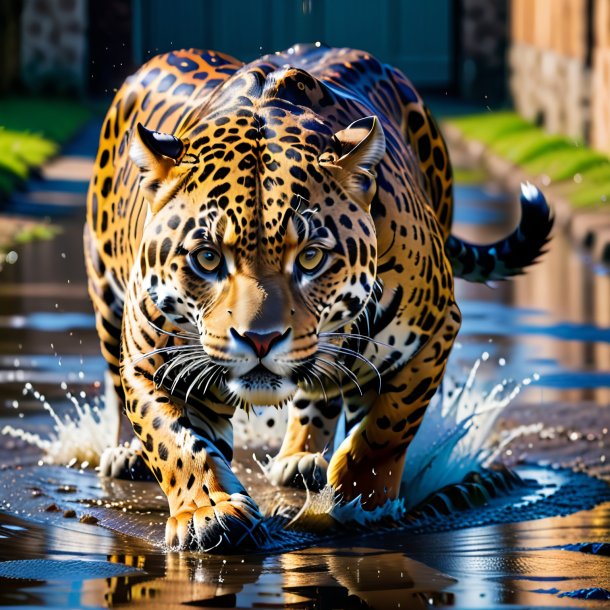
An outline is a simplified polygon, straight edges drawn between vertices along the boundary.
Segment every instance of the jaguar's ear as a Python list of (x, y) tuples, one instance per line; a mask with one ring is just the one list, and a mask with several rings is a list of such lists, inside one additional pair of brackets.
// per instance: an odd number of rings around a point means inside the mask
[(187, 148), (185, 142), (172, 135), (149, 130), (139, 123), (133, 137), (129, 156), (141, 171), (141, 186), (144, 196), (148, 201), (153, 213), (159, 211), (172, 195), (175, 189), (176, 182), (182, 172), (177, 169)]
[(368, 212), (376, 190), (376, 179), (375, 167), (383, 157), (386, 149), (384, 133), (379, 121), (374, 115), (356, 121), (343, 130), (337, 132), (334, 136), (336, 152), (322, 154), (319, 159), (320, 165), (328, 169), (349, 194), (353, 201), (357, 203)]

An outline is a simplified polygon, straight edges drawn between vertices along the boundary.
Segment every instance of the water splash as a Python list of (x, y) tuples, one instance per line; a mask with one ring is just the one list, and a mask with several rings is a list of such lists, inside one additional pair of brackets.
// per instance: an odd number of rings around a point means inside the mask
[(44, 395), (37, 391), (29, 382), (23, 389), (24, 395), (31, 395), (42, 403), (43, 408), (49, 413), (52, 421), (52, 427), (48, 438), (8, 425), (1, 430), (2, 434), (22, 439), (29, 444), (37, 447), (43, 451), (42, 463), (71, 466), (78, 465), (82, 468), (98, 466), (100, 457), (105, 449), (115, 442), (119, 414), (117, 409), (106, 409), (103, 405), (103, 400), (96, 396), (88, 402), (85, 392), (79, 392), (80, 399), (68, 390), (65, 383), (60, 384), (73, 408), (73, 412), (60, 417)]
[[(372, 510), (365, 510), (362, 505), (360, 495), (347, 503), (342, 503), (338, 500), (336, 492), (331, 486), (327, 485), (317, 493), (311, 493), (307, 491), (306, 499), (298, 513), (292, 518), (288, 526), (297, 529), (304, 529), (310, 531), (323, 531), (337, 524), (346, 525), (356, 525), (364, 528), (384, 520), (395, 523), (404, 517), (406, 513), (406, 506), (403, 498), (388, 501)], [(282, 514), (283, 509), (280, 504), (275, 510), (275, 514)]]
[(520, 381), (505, 379), (487, 391), (480, 379), (480, 370), (482, 365), (489, 362), (489, 354), (486, 352), (476, 360), (465, 381), (457, 381), (450, 375), (446, 375), (442, 388), (432, 400), (418, 432), (408, 450), (402, 489), (408, 508), (415, 506), (437, 490), (449, 485), (460, 483), (469, 472), (479, 471), (495, 461), (510, 442), (522, 435), (539, 431), (541, 425), (520, 427), (493, 435), (493, 428), (503, 410), (512, 402), (524, 387), (539, 379), (537, 373)]

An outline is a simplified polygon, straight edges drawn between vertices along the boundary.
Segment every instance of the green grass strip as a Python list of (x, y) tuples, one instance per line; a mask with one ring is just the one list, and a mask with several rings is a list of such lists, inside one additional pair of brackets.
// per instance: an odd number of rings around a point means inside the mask
[(32, 134), (37, 134), (49, 140), (59, 143), (63, 143), (73, 136), (93, 114), (91, 109), (86, 102), (58, 99), (51, 99), (28, 97), (14, 97), (12, 98), (0, 99), (0, 126), (10, 131), (22, 132)]
[(585, 147), (582, 142), (562, 136), (550, 135), (513, 112), (498, 112), (475, 115), (446, 120), (449, 123), (459, 129), (466, 138), (480, 141), (496, 154), (522, 167), (533, 176), (548, 176), (553, 183), (558, 183), (563, 193), (577, 206), (590, 206), (610, 201), (610, 159), (605, 155)]

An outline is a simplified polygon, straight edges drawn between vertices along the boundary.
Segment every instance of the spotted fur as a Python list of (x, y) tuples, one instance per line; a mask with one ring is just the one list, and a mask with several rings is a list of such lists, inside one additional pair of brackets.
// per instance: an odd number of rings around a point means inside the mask
[[(89, 285), (103, 351), (120, 397), (142, 447), (141, 455), (168, 497), (170, 516), (167, 527), (167, 544), (207, 549), (259, 544), (264, 536), (259, 510), (232, 471), (232, 414), (236, 408), (290, 403), (288, 429), (281, 450), (269, 467), (269, 479), (278, 484), (333, 485), (345, 501), (361, 495), (365, 508), (374, 508), (398, 493), (406, 451), (439, 384), (461, 321), (454, 297), (452, 267), (475, 279), (485, 280), (498, 259), (508, 272), (511, 262), (506, 241), (473, 254), (473, 247), (450, 236), (452, 217), (452, 171), (443, 138), (419, 96), (401, 72), (358, 50), (297, 46), (245, 65), (221, 53), (194, 50), (171, 52), (148, 61), (118, 92), (103, 125), (95, 172), (90, 186), (85, 237)], [(548, 208), (541, 206), (543, 222), (529, 234), (530, 254), (516, 261), (523, 266), (535, 258), (548, 233)], [(328, 462), (326, 456), (341, 412), (351, 433)], [(121, 463), (132, 463), (122, 452)]]

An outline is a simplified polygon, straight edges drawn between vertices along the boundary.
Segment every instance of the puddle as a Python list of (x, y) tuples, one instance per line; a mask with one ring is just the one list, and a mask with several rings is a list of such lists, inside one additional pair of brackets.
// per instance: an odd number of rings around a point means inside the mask
[[(610, 507), (607, 484), (588, 477), (589, 473), (610, 481), (607, 432), (610, 427), (610, 276), (590, 266), (584, 255), (557, 236), (544, 260), (525, 276), (490, 288), (457, 283), (458, 300), (465, 315), (454, 365), (463, 377), (484, 351), (488, 354), (489, 369), (481, 370), (481, 381), (491, 388), (500, 381), (541, 377), (502, 412), (500, 422), (489, 421), (489, 431), (506, 438), (519, 429), (524, 433), (502, 448), (496, 458), (516, 469), (526, 484), (481, 507), (447, 517), (440, 502), (409, 528), (318, 541), (313, 548), (263, 555), (205, 556), (195, 553), (167, 553), (152, 543), (160, 539), (166, 508), (157, 486), (124, 482), (100, 482), (90, 470), (54, 466), (35, 467), (40, 455), (18, 439), (1, 438), (0, 460), (11, 468), (1, 468), (0, 560), (61, 562), (9, 565), (0, 574), (0, 606), (175, 608), (184, 606), (258, 608), (422, 608), (450, 606), (458, 608), (521, 607), (603, 607), (605, 592), (610, 591), (610, 559), (605, 552), (592, 552), (610, 546)], [(66, 219), (61, 239), (21, 247), (17, 263), (5, 267), (0, 276), (3, 309), (0, 316), (0, 399), (3, 403), (1, 426), (23, 427), (48, 439), (49, 419), (39, 398), (21, 393), (27, 381), (51, 403), (61, 421), (74, 407), (59, 384), (64, 381), (76, 397), (82, 389), (91, 400), (100, 393), (104, 371), (85, 287), (81, 247), (82, 218)], [(487, 212), (482, 230), (480, 210), (488, 194), (475, 185), (457, 189), (457, 233), (473, 241), (492, 241), (514, 211), (514, 199), (499, 192), (494, 198), (495, 209)], [(240, 476), (259, 481), (257, 466), (244, 463)], [(97, 525), (78, 521), (84, 513), (96, 518)], [(52, 567), (66, 576), (54, 580)], [(44, 580), (30, 578), (37, 568)]]

